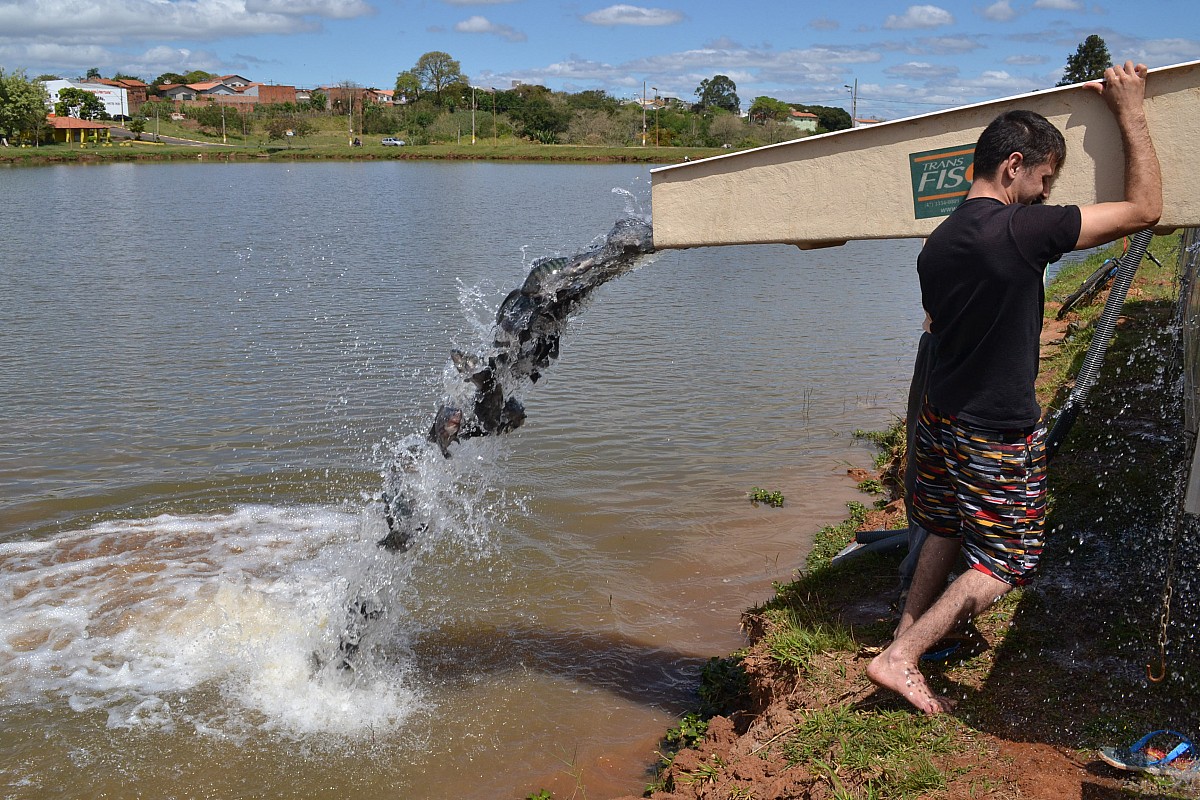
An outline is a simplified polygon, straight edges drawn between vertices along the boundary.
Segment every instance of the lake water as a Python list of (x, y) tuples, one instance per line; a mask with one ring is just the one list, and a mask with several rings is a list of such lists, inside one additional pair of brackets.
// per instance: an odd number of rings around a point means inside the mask
[[(866, 242), (813, 252), (778, 245), (666, 252), (601, 290), (565, 336), (561, 358), (524, 397), (529, 419), (514, 435), (467, 442), (424, 478), (444, 491), (451, 523), (402, 556), (374, 547), (384, 526), (371, 500), (397, 443), (426, 430), (446, 384), (449, 348), (479, 349), (501, 298), (522, 280), (533, 258), (582, 250), (627, 212), (649, 216), (649, 171), (639, 166), (396, 163), (126, 164), (0, 170), (4, 262), (0, 280), (0, 744), (4, 796), (521, 798), (542, 788), (600, 798), (641, 791), (663, 731), (693, 704), (699, 666), (742, 645), (738, 616), (801, 565), (816, 529), (844, 517), (846, 501), (865, 500), (845, 473), (873, 456), (851, 431), (883, 428), (901, 412), (920, 322), (914, 242)], [(344, 631), (347, 604), (366, 588), (387, 600), (381, 635), (356, 674), (317, 669)], [(752, 486), (784, 492), (785, 508), (753, 507), (746, 498)]]

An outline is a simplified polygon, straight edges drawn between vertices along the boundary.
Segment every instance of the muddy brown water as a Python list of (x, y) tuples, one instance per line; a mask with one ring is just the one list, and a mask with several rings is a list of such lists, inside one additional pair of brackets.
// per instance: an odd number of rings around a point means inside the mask
[[(383, 524), (369, 502), (393, 447), (426, 426), (445, 387), (449, 347), (477, 348), (499, 301), (539, 256), (577, 252), (626, 212), (648, 214), (648, 172), (633, 166), (360, 163), (348, 164), (174, 164), (49, 167), (0, 171), (6, 263), (0, 277), (4, 345), (0, 361), (0, 745), (5, 796), (521, 798), (542, 788), (596, 798), (639, 791), (664, 729), (692, 704), (699, 666), (742, 645), (738, 616), (802, 563), (815, 529), (842, 518), (846, 502), (863, 499), (844, 473), (872, 459), (851, 431), (884, 427), (900, 412), (921, 316), (914, 270), (917, 242), (864, 242), (810, 253), (779, 245), (669, 252), (605, 287), (572, 324), (559, 359), (524, 397), (529, 421), (513, 435), (467, 442), (421, 477), (445, 497), (444, 524), (412, 553), (397, 557), (373, 546)], [(314, 665), (337, 644), (348, 600), (365, 585), (388, 598), (385, 631), (359, 675), (329, 676)], [(784, 492), (785, 508), (753, 507), (745, 497), (753, 486)]]

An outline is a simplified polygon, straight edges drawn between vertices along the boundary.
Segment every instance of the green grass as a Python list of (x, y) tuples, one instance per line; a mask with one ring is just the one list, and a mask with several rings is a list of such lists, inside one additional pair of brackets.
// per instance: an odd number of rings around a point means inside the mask
[(155, 121), (151, 118), (140, 140), (124, 146), (96, 144), (49, 144), (34, 148), (13, 147), (0, 150), (0, 163), (29, 164), (70, 161), (195, 159), (199, 155), (206, 159), (341, 160), (424, 160), (491, 160), (537, 162), (626, 163), (666, 164), (730, 152), (716, 148), (670, 147), (614, 147), (540, 144), (510, 137), (494, 141), (479, 135), (472, 146), (469, 133), (460, 140), (399, 147), (383, 147), (381, 139), (391, 134), (358, 134), (363, 146), (352, 148), (346, 120), (340, 117), (315, 117), (313, 134), (286, 141), (269, 139), (261, 121), (244, 137), (234, 117), (230, 118), (224, 137), (220, 130), (199, 129), (189, 121), (158, 120), (158, 134), (213, 145), (202, 149), (190, 145), (154, 144)]
[(953, 740), (956, 723), (949, 716), (929, 717), (914, 714), (907, 710), (885, 711), (863, 711), (843, 704), (808, 711), (779, 746), (788, 763), (815, 766), (829, 778), (854, 775), (854, 784), (863, 784), (855, 796), (871, 796), (883, 798), (917, 798), (945, 788), (947, 779), (931, 760), (931, 756), (948, 754), (958, 749)]
[(802, 671), (808, 670), (814, 658), (823, 653), (837, 651), (854, 652), (858, 647), (851, 633), (847, 628), (832, 622), (814, 622), (802, 620), (800, 612), (794, 609), (771, 612), (770, 616), (778, 625), (766, 635), (766, 645), (773, 658), (781, 663)]

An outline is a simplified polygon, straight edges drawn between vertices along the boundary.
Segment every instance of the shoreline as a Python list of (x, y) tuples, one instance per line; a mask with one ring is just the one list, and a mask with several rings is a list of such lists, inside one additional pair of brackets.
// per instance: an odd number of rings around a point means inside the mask
[(732, 151), (715, 148), (635, 147), (598, 147), (567, 145), (504, 144), (450, 145), (415, 145), (396, 148), (373, 145), (350, 149), (345, 146), (286, 147), (281, 145), (250, 146), (200, 142), (191, 145), (131, 142), (83, 146), (58, 144), (37, 148), (0, 148), (0, 166), (45, 166), (77, 163), (82, 164), (187, 161), (210, 161), (231, 163), (273, 161), (478, 161), (525, 163), (628, 164), (662, 165), (704, 158)]
[[(880, 504), (851, 503), (848, 520), (820, 531), (806, 567), (789, 583), (779, 583), (774, 597), (742, 615), (751, 640), (748, 648), (711, 661), (702, 678), (699, 707), (666, 735), (656, 779), (644, 795), (659, 800), (698, 800), (711, 797), (795, 797), (1006, 798), (1117, 797), (1152, 788), (1159, 797), (1197, 797), (1200, 787), (1119, 771), (1100, 762), (1098, 747), (1128, 745), (1149, 731), (1165, 728), (1195, 733), (1200, 725), (1196, 658), (1189, 658), (1183, 632), (1174, 629), (1169, 680), (1149, 682), (1143, 665), (1156, 658), (1163, 577), (1188, 559), (1169, 546), (1179, 500), (1176, 477), (1190, 456), (1182, 434), (1174, 312), (1179, 289), (1172, 267), (1183, 256), (1179, 234), (1155, 238), (1151, 251), (1169, 267), (1156, 269), (1148, 258), (1138, 271), (1095, 393), (1051, 468), (1051, 508), (1043, 570), (1031, 586), (1012, 592), (973, 623), (963, 654), (922, 667), (935, 691), (960, 699), (956, 712), (927, 718), (865, 678), (866, 663), (890, 639), (899, 555), (870, 555), (833, 568), (829, 559), (860, 530), (904, 527), (903, 500)], [(1055, 322), (1056, 300), (1073, 290), (1110, 252), (1106, 251), (1064, 268), (1048, 289), (1038, 393), (1044, 409), (1058, 408), (1070, 390), (1104, 298)], [(1195, 598), (1176, 596), (1176, 625), (1195, 624)]]

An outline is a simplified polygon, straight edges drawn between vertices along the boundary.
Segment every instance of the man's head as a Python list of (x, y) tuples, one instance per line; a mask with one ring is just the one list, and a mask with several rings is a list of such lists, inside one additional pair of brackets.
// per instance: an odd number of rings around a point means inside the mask
[[(1029, 171), (1039, 168), (1039, 173), (1048, 171), (1051, 176), (1061, 164), (1066, 154), (1065, 140), (1060, 131), (1041, 115), (1028, 110), (1013, 110), (1000, 115), (991, 122), (980, 136), (975, 149), (973, 169), (977, 177), (994, 178), (1001, 165), (1024, 168)], [(1012, 159), (1013, 154), (1020, 154), (1020, 159)]]

